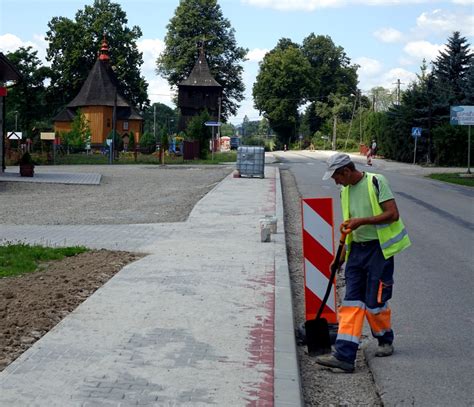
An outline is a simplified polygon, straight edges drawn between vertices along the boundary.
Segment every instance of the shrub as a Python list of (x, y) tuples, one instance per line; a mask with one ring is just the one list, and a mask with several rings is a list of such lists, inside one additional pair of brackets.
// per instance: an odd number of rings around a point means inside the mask
[(19, 165), (34, 165), (35, 163), (32, 158), (29, 152), (25, 152), (20, 158), (18, 162)]
[(209, 142), (211, 138), (211, 128), (204, 125), (205, 121), (209, 121), (210, 117), (206, 110), (199, 115), (196, 116), (191, 119), (186, 129), (186, 133), (189, 138), (199, 141), (199, 159), (205, 159), (209, 151)]
[(146, 133), (143, 133), (141, 137), (140, 136), (139, 144), (141, 151), (146, 154), (150, 154), (154, 152), (156, 149), (156, 143), (155, 138), (153, 134), (148, 132), (144, 132)]

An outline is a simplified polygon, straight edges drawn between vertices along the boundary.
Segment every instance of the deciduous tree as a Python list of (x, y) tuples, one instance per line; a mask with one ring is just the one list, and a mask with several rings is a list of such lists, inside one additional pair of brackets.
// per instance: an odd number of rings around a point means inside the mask
[(303, 54), (300, 48), (291, 44), (286, 47), (286, 40), (283, 47), (278, 45), (272, 51), (266, 54), (261, 64), (253, 89), (254, 104), (255, 108), (262, 112), (264, 117), (269, 120), (270, 126), (274, 130), (281, 145), (286, 144), (296, 139), (296, 131), (299, 121), (298, 109), (306, 100), (308, 91), (312, 84), (310, 64)]
[(181, 0), (167, 27), (168, 31), (165, 38), (165, 49), (157, 60), (157, 73), (166, 79), (171, 86), (175, 86), (188, 77), (198, 57), (198, 44), (204, 43), (206, 58), (213, 76), (223, 87), (223, 95), (221, 115), (224, 120), (236, 113), (239, 106), (239, 102), (243, 100), (244, 84), (242, 80), (243, 67), (241, 63), (245, 60), (247, 49), (238, 46), (235, 37), (235, 32), (228, 19), (224, 18), (222, 11), (216, 0)]
[(126, 14), (122, 9), (120, 5), (109, 0), (94, 0), (94, 4), (76, 12), (74, 20), (64, 17), (53, 17), (48, 24), (49, 29), (46, 35), (46, 39), (49, 43), (47, 51), (47, 58), (51, 63), (51, 68), (54, 73), (51, 83), (55, 103), (60, 108), (70, 101), (77, 95), (89, 72), (96, 60), (103, 36), (105, 35), (110, 48), (109, 52), (111, 63), (119, 81), (118, 86), (120, 92), (134, 105), (141, 107), (148, 104), (146, 80), (140, 74), (140, 67), (143, 63), (142, 55), (138, 50), (136, 42), (143, 34), (138, 26), (128, 27)]
[(37, 51), (34, 51), (32, 47), (21, 47), (14, 52), (7, 54), (7, 57), (22, 75), (22, 80), (12, 88), (8, 95), (8, 99), (6, 116), (7, 130), (13, 130), (23, 131), (25, 135), (31, 137), (32, 128), (38, 126), (46, 115), (48, 117), (48, 105), (46, 102), (46, 92), (45, 81), (51, 74), (49, 68), (42, 66), (41, 62), (37, 56)]

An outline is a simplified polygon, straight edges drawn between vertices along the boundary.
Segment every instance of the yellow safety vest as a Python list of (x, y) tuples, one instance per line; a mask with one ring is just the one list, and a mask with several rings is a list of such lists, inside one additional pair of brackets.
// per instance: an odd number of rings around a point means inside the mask
[[(382, 224), (374, 225), (376, 228), (379, 241), (385, 259), (387, 259), (409, 247), (411, 243), (401, 218), (398, 220), (389, 224)], [(384, 212), (378, 201), (378, 194), (375, 189), (373, 179), (375, 174), (371, 173), (367, 173), (367, 180), (369, 196), (374, 217)], [(344, 221), (350, 219), (349, 194), (349, 186), (347, 186), (342, 188), (341, 195), (341, 203)], [(346, 236), (346, 262), (349, 255), (352, 238), (352, 232)]]

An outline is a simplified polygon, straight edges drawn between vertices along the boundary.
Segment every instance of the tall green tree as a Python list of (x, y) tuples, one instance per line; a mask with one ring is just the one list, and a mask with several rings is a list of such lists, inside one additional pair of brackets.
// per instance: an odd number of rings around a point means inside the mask
[(48, 116), (48, 103), (46, 103), (46, 93), (45, 80), (52, 74), (49, 68), (42, 66), (41, 62), (37, 56), (37, 51), (34, 51), (32, 47), (21, 47), (14, 52), (8, 53), (7, 57), (22, 75), (22, 80), (9, 91), (6, 115), (6, 122), (7, 130), (16, 130), (24, 132), (24, 135), (31, 137), (32, 129), (36, 127), (47, 127), (52, 123), (43, 123), (44, 116)]
[(46, 39), (49, 43), (47, 51), (47, 58), (51, 63), (51, 68), (54, 73), (51, 82), (51, 86), (53, 94), (52, 101), (59, 108), (63, 106), (76, 96), (97, 58), (103, 36), (105, 34), (109, 47), (110, 60), (119, 81), (118, 86), (120, 92), (133, 104), (140, 107), (148, 104), (146, 80), (140, 74), (140, 67), (143, 63), (142, 54), (138, 50), (136, 42), (143, 34), (138, 26), (128, 27), (126, 14), (122, 9), (120, 5), (109, 0), (94, 0), (93, 4), (77, 12), (74, 20), (64, 17), (53, 17), (48, 24), (49, 29), (46, 34)]
[(157, 73), (166, 79), (171, 86), (175, 86), (188, 77), (198, 57), (198, 44), (204, 43), (206, 58), (213, 76), (223, 86), (223, 98), (221, 108), (221, 115), (224, 120), (236, 113), (240, 103), (244, 98), (243, 92), (245, 88), (242, 78), (243, 68), (242, 63), (248, 50), (238, 46), (235, 37), (235, 31), (231, 26), (230, 21), (224, 17), (221, 9), (216, 0), (181, 0), (167, 27), (167, 33), (165, 39), (165, 49), (157, 60)]
[(467, 83), (465, 104), (468, 105), (474, 105), (474, 58), (472, 58), (469, 67), (467, 74)]
[(397, 102), (397, 97), (395, 92), (385, 88), (381, 86), (375, 87), (371, 89), (368, 96), (372, 101), (373, 106), (372, 107), (373, 111), (378, 112), (384, 112), (386, 111)]
[(346, 96), (357, 94), (357, 65), (351, 65), (350, 59), (346, 54), (343, 47), (335, 45), (332, 39), (328, 36), (316, 35), (313, 33), (304, 39), (301, 49), (304, 55), (311, 65), (311, 73), (312, 83), (309, 89), (308, 100), (312, 102), (312, 106), (309, 107), (307, 118), (311, 134), (319, 130), (323, 122), (322, 118), (314, 115), (316, 102), (327, 102), (330, 94), (338, 94)]
[[(178, 119), (178, 113), (177, 111), (162, 103), (157, 102), (150, 106), (146, 107), (143, 111), (144, 127), (144, 132), (156, 133), (156, 135), (161, 134), (162, 129), (165, 129), (167, 133), (171, 134), (176, 132)], [(153, 130), (155, 125), (155, 131)]]
[(460, 32), (456, 31), (448, 40), (445, 51), (441, 51), (437, 58), (433, 63), (436, 93), (438, 98), (447, 106), (462, 104), (466, 98), (466, 93), (468, 86), (468, 74), (469, 68), (472, 62), (473, 54), (470, 50), (470, 45), (465, 37), (461, 36)]
[(332, 143), (332, 149), (336, 151), (337, 145), (337, 125), (338, 119), (345, 115), (349, 115), (351, 111), (352, 103), (348, 96), (340, 96), (336, 94), (329, 95), (327, 103), (319, 101), (315, 103), (315, 109), (318, 116), (329, 120), (333, 122)]
[(296, 134), (299, 123), (299, 117), (298, 108), (306, 101), (308, 90), (312, 85), (310, 64), (299, 47), (292, 45), (282, 47), (277, 45), (272, 51), (266, 54), (260, 65), (260, 69), (253, 87), (254, 107), (258, 109), (269, 122), (271, 127), (275, 132), (281, 145), (288, 144), (296, 139)]

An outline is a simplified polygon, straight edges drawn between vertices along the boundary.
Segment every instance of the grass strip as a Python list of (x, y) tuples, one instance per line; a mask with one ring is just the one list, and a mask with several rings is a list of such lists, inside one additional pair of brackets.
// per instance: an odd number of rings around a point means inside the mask
[(472, 177), (462, 177), (463, 174), (453, 173), (434, 173), (427, 176), (431, 178), (440, 181), (456, 184), (465, 186), (474, 187), (474, 178)]
[(8, 244), (0, 247), (0, 278), (15, 276), (36, 271), (40, 263), (45, 261), (56, 260), (72, 256), (90, 250), (81, 246), (54, 248), (35, 245), (30, 245), (19, 243), (17, 244)]

